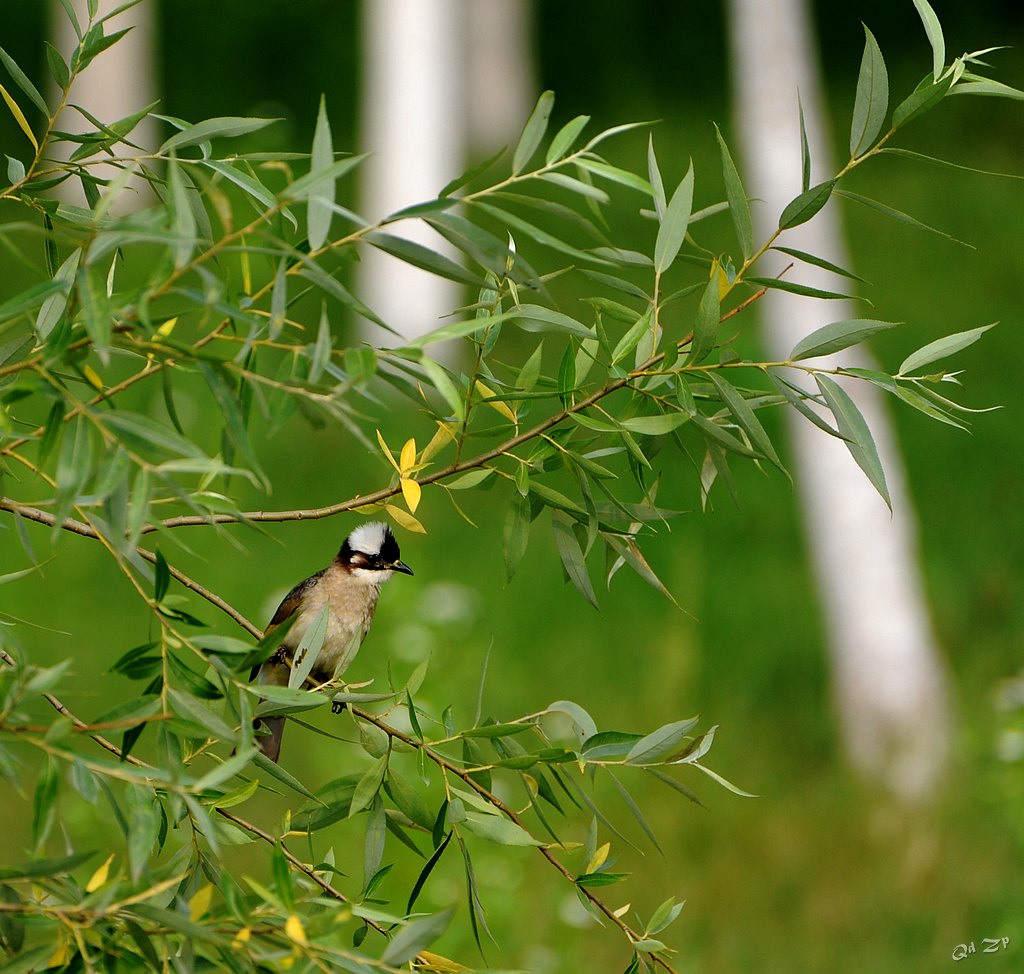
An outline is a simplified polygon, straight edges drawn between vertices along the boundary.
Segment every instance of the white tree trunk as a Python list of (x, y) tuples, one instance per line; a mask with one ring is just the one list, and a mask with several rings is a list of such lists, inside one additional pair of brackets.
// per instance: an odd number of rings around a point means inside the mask
[[(156, 54), (154, 3), (139, 3), (105, 25), (106, 34), (130, 27), (131, 31), (93, 61), (74, 82), (68, 102), (80, 105), (101, 121), (107, 124), (130, 115), (156, 100), (155, 65)], [(59, 0), (50, 0), (49, 15), (54, 46), (67, 60), (77, 44), (77, 36)], [(79, 112), (68, 107), (61, 116), (58, 128), (74, 133), (94, 131), (95, 127)], [(130, 135), (131, 142), (153, 149), (156, 142), (156, 126), (147, 118)], [(61, 184), (58, 191), (66, 200), (84, 204), (84, 195), (76, 179)], [(83, 29), (88, 21), (87, 0), (71, 0)], [(99, 0), (98, 13), (101, 17), (116, 9), (121, 0)], [(101, 178), (111, 178), (118, 173), (114, 167), (100, 165), (91, 170)], [(118, 150), (120, 155), (131, 155), (133, 150), (122, 145)], [(144, 192), (142, 180), (135, 184), (136, 192)], [(133, 198), (130, 192), (120, 198), (128, 203)], [(68, 155), (73, 145), (65, 149)]]
[[(947, 757), (951, 716), (944, 670), (935, 646), (918, 570), (915, 522), (894, 437), (878, 391), (864, 383), (846, 383), (873, 432), (886, 474), (893, 507), (892, 516), (840, 441), (822, 433), (800, 417), (790, 417), (805, 524), (826, 615), (836, 698), (845, 746), (855, 766), (904, 801), (926, 800), (936, 784)], [(811, 185), (833, 174), (817, 63), (805, 0), (731, 0), (732, 58), (739, 135), (748, 195), (764, 202), (754, 208), (759, 238), (764, 239), (775, 227), (782, 208), (801, 191), (801, 161), (797, 92), (802, 100), (814, 174)], [(770, 356), (784, 359), (798, 339), (829, 321), (855, 317), (864, 312), (847, 302), (822, 302), (774, 291), (759, 304)], [(785, 234), (785, 244), (849, 266), (834, 201), (809, 223)], [(800, 264), (790, 272), (791, 279), (835, 291), (838, 278)], [(870, 358), (842, 353), (842, 364), (871, 367)]]
[[(461, 170), (464, 140), (464, 111), (462, 99), (460, 0), (366, 0), (364, 7), (362, 118), (361, 146), (374, 154), (362, 171), (362, 215), (372, 220), (433, 196)], [(360, 295), (365, 302), (396, 330), (410, 339), (438, 326), (440, 317), (452, 311), (459, 302), (459, 286), (367, 248), (360, 267)], [(439, 236), (417, 221), (405, 221), (388, 229), (435, 249), (442, 247)]]

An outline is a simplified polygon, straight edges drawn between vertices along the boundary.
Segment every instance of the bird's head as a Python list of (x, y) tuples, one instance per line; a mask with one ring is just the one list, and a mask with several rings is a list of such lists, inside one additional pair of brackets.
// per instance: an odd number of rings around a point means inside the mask
[(399, 545), (389, 527), (381, 522), (369, 522), (356, 527), (346, 539), (338, 553), (337, 559), (353, 576), (378, 586), (391, 577), (394, 572), (413, 575), (413, 571), (401, 560)]

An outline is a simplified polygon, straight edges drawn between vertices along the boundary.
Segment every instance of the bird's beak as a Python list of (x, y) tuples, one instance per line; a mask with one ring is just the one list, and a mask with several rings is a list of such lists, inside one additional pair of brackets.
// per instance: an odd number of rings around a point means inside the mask
[(390, 566), (392, 570), (412, 576), (415, 574), (412, 569), (402, 561), (397, 561)]

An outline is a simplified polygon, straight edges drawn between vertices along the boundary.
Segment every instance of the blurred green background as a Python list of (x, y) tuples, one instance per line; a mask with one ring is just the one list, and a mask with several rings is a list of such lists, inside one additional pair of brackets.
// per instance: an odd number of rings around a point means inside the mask
[[(1020, 412), (1024, 183), (885, 160), (858, 172), (853, 186), (977, 246), (974, 251), (844, 208), (854, 269), (869, 281), (878, 317), (908, 322), (873, 346), (887, 367), (932, 338), (998, 320), (1002, 324), (956, 360), (967, 371), (967, 404), (1006, 407), (977, 418), (970, 436), (893, 409), (920, 523), (923, 570), (956, 701), (955, 750), (944, 790), (934, 807), (907, 812), (859, 781), (843, 762), (831, 703), (823, 633), (791, 488), (777, 475), (738, 468), (739, 506), (716, 490), (714, 510), (702, 516), (696, 476), (686, 471), (659, 500), (690, 512), (647, 547), (650, 559), (692, 619), (623, 571), (597, 613), (564, 584), (548, 533), (537, 528), (518, 576), (506, 586), (500, 546), (505, 496), (494, 493), (467, 499), (473, 529), (428, 490), (421, 512), (430, 534), (402, 537), (403, 556), (418, 572), (385, 588), (375, 627), (351, 677), (384, 680), (389, 663), (401, 674), (429, 655), (432, 663), (421, 701), (437, 712), (456, 700), (466, 722), (489, 647), (485, 710), (504, 720), (566, 697), (585, 705), (603, 729), (639, 731), (698, 712), (721, 727), (707, 763), (760, 798), (736, 798), (704, 778), (688, 780), (708, 807), (701, 809), (666, 791), (637, 790), (665, 852), (650, 850), (622, 804), (608, 796), (616, 821), (644, 853), (613, 843), (631, 880), (608, 897), (616, 905), (630, 901), (645, 917), (668, 894), (688, 902), (669, 934), (681, 972), (945, 970), (956, 944), (1009, 936), (1008, 949), (964, 962), (990, 974), (1024, 969), (1024, 763), (1004, 745), (1024, 717), (999, 708), (1011, 679), (1024, 677), (1024, 483)], [(595, 127), (655, 117), (662, 169), (681, 174), (690, 155), (698, 173), (697, 206), (722, 196), (711, 120), (729, 121), (727, 57), (720, 9), (654, 2), (595, 5), (570, 0), (535, 7), (537, 89), (556, 89), (558, 118), (591, 113)], [(163, 4), (160, 23), (162, 111), (193, 120), (213, 115), (275, 114), (287, 119), (266, 136), (277, 149), (308, 146), (320, 92), (326, 90), (338, 149), (355, 145), (359, 56), (358, 5), (318, 0), (284, 6), (220, 0), (213, 31), (209, 3), (175, 0)], [(88, 719), (136, 686), (103, 673), (116, 656), (147, 638), (147, 618), (94, 544), (67, 537), (43, 574), (0, 589), (4, 611), (74, 635), (21, 629), (18, 637), (40, 663), (74, 656), (75, 690), (63, 695)], [(573, 894), (534, 853), (480, 848), (476, 867), (498, 946), (487, 951), (492, 965), (537, 970), (617, 970), (627, 959), (617, 938), (582, 918)], [(285, 589), (329, 560), (352, 519), (189, 534), (171, 560), (261, 624)], [(908, 93), (931, 62), (913, 5), (872, 0), (817, 8), (837, 146), (842, 146), (861, 56), (861, 19), (873, 29), (888, 63), (893, 93)], [(381, 464), (338, 430), (313, 431), (295, 421), (263, 447), (266, 465), (280, 474), (272, 499), (250, 497), (253, 507), (316, 506), (379, 485)], [(1024, 104), (955, 98), (913, 125), (901, 144), (970, 166), (1024, 174)], [(999, 43), (1017, 46), (992, 56), (1000, 81), (1024, 87), (1024, 19), (1018, 2), (936, 3), (951, 54)], [(351, 753), (293, 726), (285, 738), (285, 763), (313, 783), (349, 772)], [(3, 4), (3, 45), (33, 77), (41, 77), (42, 3)], [(20, 858), (29, 834), (18, 803), (3, 803), (4, 862)], [(421, 902), (434, 907), (461, 898), (461, 863), (440, 868)], [(393, 445), (430, 432), (382, 414), (381, 425)], [(0, 532), (0, 573), (23, 565), (13, 531)], [(338, 826), (339, 862), (350, 842), (361, 870), (361, 825)], [(619, 143), (616, 157), (642, 167), (646, 134)], [(451, 935), (438, 948), (451, 956), (472, 958), (472, 944)], [(401, 900), (410, 872), (403, 866), (381, 888)], [(15, 145), (21, 134), (3, 117), (0, 146)], [(204, 605), (195, 611), (225, 633), (232, 631)], [(89, 829), (91, 821), (67, 821), (71, 833)], [(50, 540), (41, 530), (32, 536), (43, 553)]]

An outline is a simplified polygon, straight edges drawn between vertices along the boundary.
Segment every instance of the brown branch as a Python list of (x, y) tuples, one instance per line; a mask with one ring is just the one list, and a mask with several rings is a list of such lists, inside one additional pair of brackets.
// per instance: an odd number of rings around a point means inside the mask
[[(168, 565), (169, 573), (181, 584), (218, 608), (256, 639), (262, 638), (263, 631), (253, 624), (241, 613), (218, 595), (195, 581), (175, 567)], [(21, 504), (9, 498), (0, 497), (0, 510), (6, 510), (32, 521), (52, 527), (59, 523), (53, 514), (31, 506)], [(66, 518), (58, 524), (60, 529), (93, 539), (100, 539), (100, 533), (88, 523), (71, 518)], [(152, 564), (156, 564), (157, 558), (156, 553), (141, 547), (135, 548), (140, 556)]]

